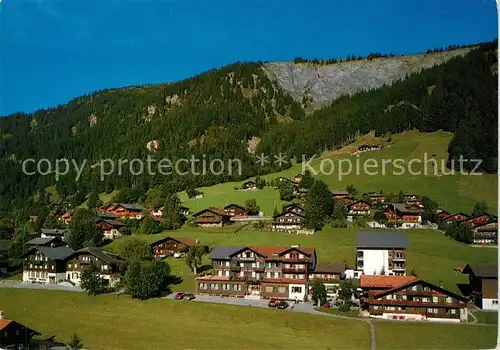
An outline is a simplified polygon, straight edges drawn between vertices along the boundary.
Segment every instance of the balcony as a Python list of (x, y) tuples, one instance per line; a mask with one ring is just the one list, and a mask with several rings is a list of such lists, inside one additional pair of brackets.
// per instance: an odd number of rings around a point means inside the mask
[(360, 257), (358, 254), (357, 259), (359, 261), (363, 261), (364, 259), (362, 255)]
[(262, 272), (266, 269), (265, 268), (264, 266), (258, 266), (252, 269), (256, 272)]
[(406, 261), (406, 258), (403, 256), (395, 256), (391, 259), (394, 261)]
[(242, 261), (255, 261), (256, 257), (236, 257), (235, 260)]
[(368, 302), (371, 305), (379, 305), (402, 306), (400, 307), (407, 306), (420, 307), (443, 308), (460, 308), (465, 307), (465, 302), (464, 304), (456, 303), (445, 303), (441, 302), (435, 303), (431, 301), (426, 302), (418, 301), (403, 300), (381, 299), (369, 299)]
[(391, 269), (394, 271), (404, 271), (406, 270), (405, 266), (395, 266)]
[(241, 270), (241, 267), (237, 265), (231, 265), (230, 267), (230, 271), (234, 271), (237, 272)]
[(291, 268), (293, 267), (287, 268), (283, 267), (282, 270), (283, 273), (304, 273), (306, 272), (306, 268)]

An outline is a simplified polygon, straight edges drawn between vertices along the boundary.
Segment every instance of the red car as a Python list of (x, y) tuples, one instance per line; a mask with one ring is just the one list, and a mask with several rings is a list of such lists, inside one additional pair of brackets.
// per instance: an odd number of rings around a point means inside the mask
[(175, 297), (176, 300), (182, 300), (184, 297), (185, 293), (180, 292), (176, 294)]

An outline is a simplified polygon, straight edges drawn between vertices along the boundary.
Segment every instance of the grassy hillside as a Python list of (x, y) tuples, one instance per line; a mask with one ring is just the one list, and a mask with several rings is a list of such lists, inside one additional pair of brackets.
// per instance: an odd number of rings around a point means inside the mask
[[(86, 349), (279, 349), (346, 349), (366, 349), (370, 347), (370, 332), (368, 324), (356, 320), (336, 319), (325, 316), (308, 315), (295, 312), (248, 307), (157, 299), (145, 301), (133, 300), (126, 296), (109, 296), (89, 297), (83, 293), (13, 289), (0, 289), (0, 302), (5, 315), (41, 332), (43, 338), (54, 336), (57, 341), (68, 342), (74, 332), (79, 334)], [(375, 328), (377, 347), (387, 349), (403, 348), (408, 349), (435, 349), (493, 348), (496, 338), (496, 327), (384, 322), (375, 322)]]
[[(313, 169), (318, 171), (317, 179), (321, 179), (333, 189), (344, 189), (349, 184), (354, 184), (360, 193), (381, 190), (385, 193), (398, 193), (400, 189), (407, 193), (415, 193), (431, 197), (448, 210), (470, 212), (476, 201), (483, 200), (487, 202), (491, 212), (496, 213), (498, 209), (497, 202), (497, 188), (498, 180), (496, 174), (484, 174), (479, 176), (463, 175), (457, 171), (452, 175), (444, 175), (451, 171), (444, 166), (448, 157), (447, 147), (452, 137), (451, 133), (445, 132), (423, 133), (416, 131), (393, 135), (390, 141), (386, 138), (378, 138), (368, 135), (341, 150), (326, 154), (310, 162)], [(282, 202), (280, 201), (278, 192), (268, 188), (253, 192), (242, 192), (234, 190), (234, 186), (240, 186), (243, 182), (236, 183), (231, 182), (200, 189), (205, 193), (205, 198), (188, 200), (184, 192), (181, 196), (182, 202), (194, 212), (210, 206), (223, 206), (229, 203), (243, 204), (246, 199), (255, 198), (266, 215), (271, 215), (275, 205), (280, 211)], [(413, 173), (420, 171), (423, 175), (413, 175), (406, 171), (401, 175), (396, 175), (401, 171), (391, 163), (386, 164), (384, 174), (382, 166), (384, 160), (399, 160), (408, 170), (408, 162), (414, 159), (420, 160), (431, 159), (433, 154), (438, 166), (437, 176), (431, 163), (427, 167), (427, 175), (424, 174), (424, 164), (413, 163), (410, 167)], [(302, 165), (298, 164), (285, 171), (264, 176), (269, 180), (281, 176), (291, 178), (302, 171)], [(349, 154), (364, 144), (382, 144), (386, 146), (383, 150), (366, 152), (354, 157)], [(378, 168), (369, 167), (364, 172), (364, 164), (368, 159), (378, 165)], [(348, 175), (340, 175), (339, 164), (343, 165), (341, 174), (346, 174), (349, 168), (348, 161), (352, 164), (352, 173)], [(321, 174), (321, 164), (327, 174)], [(359, 172), (355, 171), (357, 162), (359, 162)], [(331, 163), (335, 166), (335, 171), (331, 172)]]
[[(285, 233), (245, 230), (245, 228), (235, 233), (230, 229), (202, 229), (187, 228), (177, 231), (168, 231), (156, 235), (136, 236), (151, 242), (162, 237), (173, 236), (190, 237), (210, 246), (223, 245), (246, 245), (287, 246), (298, 244), (305, 247), (316, 247), (319, 262), (346, 262), (349, 266), (354, 267), (355, 261), (356, 240), (355, 234), (359, 229), (350, 228), (344, 229), (327, 228), (318, 234), (309, 236), (293, 235)], [(438, 284), (441, 280), (447, 289), (459, 293), (457, 283), (467, 283), (467, 276), (455, 273), (454, 268), (464, 266), (468, 263), (489, 263), (497, 261), (497, 250), (474, 248), (446, 237), (438, 231), (430, 230), (406, 230), (410, 243), (407, 259), (408, 273), (413, 269), (421, 279)], [(182, 260), (176, 260), (172, 265), (172, 260), (168, 260), (172, 267), (172, 272), (183, 278), (183, 283), (178, 286), (174, 286), (174, 290), (186, 290), (194, 291), (194, 276), (189, 271)], [(116, 240), (109, 245), (109, 249), (118, 250), (121, 244), (131, 238), (125, 237)], [(211, 264), (206, 255), (204, 263)]]

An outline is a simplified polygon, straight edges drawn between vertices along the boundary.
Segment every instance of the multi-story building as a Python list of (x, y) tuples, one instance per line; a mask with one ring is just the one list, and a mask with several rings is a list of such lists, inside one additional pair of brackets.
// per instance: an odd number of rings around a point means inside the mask
[(122, 203), (113, 203), (99, 208), (100, 212), (110, 213), (115, 215), (120, 218), (142, 219), (144, 216), (143, 212), (144, 208), (140, 206), (134, 204)]
[(40, 246), (51, 247), (66, 246), (66, 244), (61, 238), (57, 237), (36, 237), (26, 242), (25, 245), (30, 246)]
[(193, 214), (195, 226), (202, 227), (221, 227), (225, 225), (230, 223), (230, 216), (223, 211), (215, 208), (208, 208)]
[(365, 216), (369, 216), (371, 212), (371, 206), (368, 202), (360, 200), (347, 205), (348, 212), (347, 215), (347, 219), (351, 221), (356, 219), (357, 218)]
[(309, 272), (309, 280), (318, 279), (322, 280), (326, 290), (328, 296), (331, 297), (337, 295), (339, 285), (341, 279), (345, 278), (345, 274), (347, 267), (345, 263), (317, 263), (314, 269)]
[(480, 225), (473, 227), (473, 244), (497, 244), (498, 240), (498, 223), (495, 219), (495, 221)]
[(106, 216), (100, 216), (96, 222), (96, 227), (103, 233), (103, 237), (107, 239), (113, 239), (122, 235), (120, 229), (126, 225), (114, 218)]
[(201, 246), (198, 240), (194, 240), (190, 238), (182, 237), (166, 237), (153, 242), (151, 245), (155, 258), (164, 258), (172, 255), (176, 257), (184, 255), (191, 246)]
[(304, 227), (305, 217), (305, 209), (297, 204), (291, 204), (284, 207), (284, 211), (282, 213), (275, 215), (272, 225), (272, 229), (275, 231), (293, 232), (301, 229)]
[(0, 311), (0, 349), (28, 349), (32, 348), (30, 342), (33, 337), (42, 334), (21, 324), (13, 320), (8, 319), (4, 318), (4, 315), (2, 311)]
[(119, 258), (113, 254), (105, 251), (101, 248), (83, 248), (73, 253), (65, 259), (65, 268), (66, 279), (79, 286), (82, 271), (91, 264), (95, 264), (98, 268), (101, 277), (108, 285), (112, 286), (119, 281), (118, 270)]
[(314, 248), (306, 248), (297, 246), (285, 247), (257, 247), (235, 246), (218, 246), (211, 251), (211, 259), (213, 263), (213, 275), (198, 277), (197, 282), (197, 293), (202, 294), (235, 296), (251, 298), (272, 298), (270, 297), (302, 301), (308, 296), (307, 284), (309, 272), (315, 268), (316, 262), (316, 254)]
[(406, 251), (409, 245), (407, 237), (404, 233), (398, 232), (389, 232), (375, 231), (373, 232), (357, 232), (356, 270), (362, 271), (362, 274), (373, 275), (406, 275)]
[(53, 238), (57, 237), (62, 239), (63, 241), (64, 239), (64, 237), (67, 231), (67, 229), (57, 229), (59, 228), (52, 229), (42, 228), (40, 237), (45, 238)]
[(466, 220), (470, 218), (470, 215), (461, 212), (457, 212), (446, 216), (441, 219), (444, 223), (450, 224), (454, 222), (460, 222)]
[(243, 207), (236, 204), (229, 204), (223, 208), (223, 212), (227, 215), (231, 217), (236, 216), (244, 216), (248, 215), (248, 211)]
[(463, 274), (469, 274), (469, 279), (470, 295), (474, 297), (475, 305), (486, 310), (498, 310), (498, 264), (484, 265), (473, 265), (467, 264), (462, 271)]
[(411, 205), (399, 203), (394, 203), (388, 205), (384, 211), (384, 214), (388, 223), (394, 226), (404, 228), (417, 228), (421, 226), (422, 220), (422, 214), (423, 210), (419, 206), (415, 205)]
[(51, 247), (35, 246), (22, 255), (24, 259), (23, 272), (23, 282), (36, 282), (50, 284), (55, 284), (66, 279), (66, 270), (65, 259), (72, 255), (75, 251), (68, 247)]
[(389, 319), (410, 320), (422, 320), (452, 322), (467, 322), (467, 299), (430, 283), (420, 280), (414, 280), (387, 290), (369, 292), (368, 298), (363, 300), (364, 306), (372, 317)]

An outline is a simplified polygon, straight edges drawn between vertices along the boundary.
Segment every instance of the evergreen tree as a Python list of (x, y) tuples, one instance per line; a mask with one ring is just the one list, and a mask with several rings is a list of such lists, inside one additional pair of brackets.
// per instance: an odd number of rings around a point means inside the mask
[(324, 280), (315, 278), (312, 282), (311, 285), (312, 298), (313, 304), (315, 304), (319, 306), (320, 304), (324, 304), (326, 301), (327, 294), (326, 289), (323, 283), (323, 281)]
[(284, 201), (291, 201), (294, 197), (294, 191), (295, 189), (292, 183), (288, 181), (283, 181), (285, 182), (280, 183), (278, 189), (279, 189), (280, 199)]
[(81, 280), (80, 285), (82, 289), (86, 291), (88, 295), (95, 296), (103, 293), (105, 289), (103, 280), (101, 277), (99, 268), (93, 263), (86, 267), (85, 267), (81, 274)]
[(305, 203), (306, 216), (305, 217), (305, 226), (311, 229), (321, 230), (323, 227), (328, 216), (332, 214), (334, 202), (327, 185), (322, 180), (317, 180), (308, 192)]
[(308, 170), (306, 170), (301, 181), (300, 180), (300, 185), (302, 188), (309, 189), (313, 186), (315, 181), (310, 171)]
[(479, 201), (475, 203), (475, 204), (472, 211), (472, 216), (478, 216), (486, 214), (488, 214), (487, 212), (488, 210), (488, 206), (486, 202), (484, 201)]
[(253, 198), (245, 201), (244, 206), (249, 215), (258, 215), (260, 210), (260, 208), (257, 203), (255, 198)]

